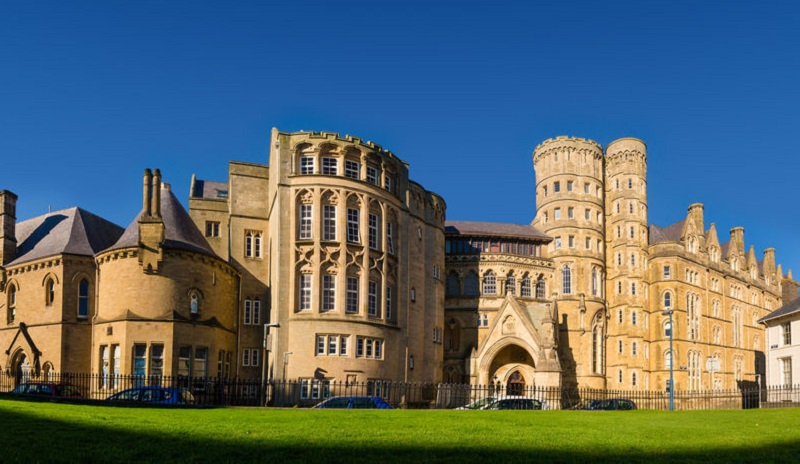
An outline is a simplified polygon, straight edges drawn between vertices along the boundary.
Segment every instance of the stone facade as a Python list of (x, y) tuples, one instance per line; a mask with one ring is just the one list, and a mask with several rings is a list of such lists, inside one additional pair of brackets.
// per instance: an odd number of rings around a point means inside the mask
[[(771, 248), (758, 260), (752, 247), (745, 247), (743, 227), (730, 230), (730, 240), (721, 244), (714, 223), (706, 228), (701, 203), (690, 206), (685, 220), (663, 228), (648, 223), (646, 146), (638, 139), (624, 138), (604, 147), (588, 139), (560, 137), (543, 142), (533, 151), (537, 214), (530, 225), (445, 221), (445, 201), (409, 179), (409, 166), (387, 149), (354, 137), (322, 132), (286, 133), (272, 130), (269, 165), (230, 162), (227, 182), (192, 179), (188, 213), (156, 170), (143, 174), (142, 210), (125, 230), (76, 207), (16, 223), (16, 194), (0, 190), (0, 308), (6, 319), (0, 330), (0, 361), (6, 373), (18, 377), (55, 371), (157, 376), (302, 379), (301, 398), (322, 396), (327, 382), (423, 381), (506, 385), (510, 393), (528, 386), (553, 386), (664, 390), (672, 362), (677, 389), (732, 388), (764, 374), (766, 333), (758, 321), (780, 305), (787, 292), (797, 294), (797, 282), (784, 276)], [(670, 353), (667, 321), (671, 310), (674, 348)], [(717, 358), (720, 370), (711, 373), (705, 368), (708, 358)], [(113, 380), (100, 387), (114, 391)]]
[[(640, 140), (629, 138), (614, 141), (605, 148), (590, 140), (560, 137), (545, 141), (535, 149), (533, 156), (537, 182), (537, 215), (532, 224), (555, 238), (548, 251), (556, 266), (553, 297), (561, 315), (559, 354), (564, 365), (564, 385), (620, 389), (666, 389), (670, 362), (674, 363), (675, 388), (685, 390), (732, 388), (763, 375), (765, 339), (757, 320), (781, 305), (783, 281), (780, 266), (776, 266), (773, 249), (764, 250), (763, 260), (757, 260), (753, 247), (745, 248), (743, 227), (733, 228), (729, 242), (720, 244), (714, 223), (706, 230), (701, 203), (690, 206), (686, 219), (665, 228), (647, 224), (646, 146)], [(665, 309), (673, 312), (673, 353), (669, 352), (668, 319)], [(710, 356), (719, 359), (719, 372), (710, 373), (705, 365)]]

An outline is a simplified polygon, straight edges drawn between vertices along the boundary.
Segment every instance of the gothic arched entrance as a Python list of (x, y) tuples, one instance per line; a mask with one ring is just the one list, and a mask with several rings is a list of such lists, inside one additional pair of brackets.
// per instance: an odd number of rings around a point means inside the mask
[(524, 394), (526, 385), (525, 379), (519, 371), (514, 371), (509, 377), (506, 386), (506, 395), (513, 395), (520, 396)]
[(31, 378), (33, 371), (32, 366), (28, 357), (23, 351), (19, 351), (14, 357), (11, 364), (11, 372), (15, 382), (15, 387), (27, 381)]

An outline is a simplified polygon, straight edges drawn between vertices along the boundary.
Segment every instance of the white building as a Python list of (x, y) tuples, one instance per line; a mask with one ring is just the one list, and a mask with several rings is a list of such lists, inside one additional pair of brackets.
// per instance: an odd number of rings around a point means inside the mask
[(767, 326), (766, 385), (772, 387), (796, 385), (800, 383), (800, 298), (794, 300), (759, 320), (759, 322)]

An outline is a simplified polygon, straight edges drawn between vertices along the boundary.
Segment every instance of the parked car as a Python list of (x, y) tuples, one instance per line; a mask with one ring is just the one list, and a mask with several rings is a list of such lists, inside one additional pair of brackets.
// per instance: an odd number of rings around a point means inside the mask
[(21, 384), (11, 391), (12, 394), (52, 397), (81, 398), (82, 396), (79, 390), (74, 386), (69, 384), (45, 383), (40, 383), (25, 383)]
[(476, 410), (480, 409), (489, 404), (497, 400), (497, 397), (485, 397), (476, 400), (470, 403), (460, 407), (454, 408), (457, 410)]
[[(485, 397), (474, 401), (466, 405), (454, 409), (457, 410), (472, 410), (487, 409), (489, 405), (500, 400), (507, 399), (511, 400), (516, 399), (528, 399), (528, 397), (522, 396), (510, 396), (506, 396), (490, 397)], [(545, 410), (549, 409), (546, 401), (538, 400), (541, 404), (541, 409)]]
[(574, 409), (591, 410), (635, 410), (637, 407), (634, 401), (627, 399), (605, 399), (601, 400), (594, 400), (585, 402)]
[(506, 398), (499, 399), (481, 408), (481, 409), (485, 410), (544, 410), (542, 401), (536, 399), (520, 397), (518, 398), (510, 398), (506, 397)]
[(108, 397), (105, 401), (113, 401), (133, 403), (166, 404), (178, 405), (181, 404), (192, 404), (195, 400), (193, 394), (187, 390), (174, 388), (151, 386), (143, 386), (124, 390)]
[(368, 396), (342, 396), (330, 398), (314, 406), (315, 409), (393, 409), (392, 406), (387, 403), (380, 397)]

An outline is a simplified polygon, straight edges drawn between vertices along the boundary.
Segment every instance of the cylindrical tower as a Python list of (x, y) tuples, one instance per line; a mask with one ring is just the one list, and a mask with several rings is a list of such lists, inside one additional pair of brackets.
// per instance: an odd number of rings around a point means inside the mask
[(648, 317), (646, 305), (648, 290), (646, 276), (648, 253), (648, 230), (646, 184), (646, 146), (641, 140), (634, 138), (622, 138), (607, 145), (605, 159), (606, 265), (608, 272), (606, 287), (609, 314), (608, 327), (606, 375), (609, 388), (645, 388), (645, 336)]
[(548, 292), (555, 300), (560, 317), (559, 354), (562, 364), (564, 385), (597, 388), (605, 388), (604, 338), (606, 321), (604, 300), (605, 250), (603, 148), (592, 140), (562, 136), (544, 141), (534, 150), (533, 157), (536, 180), (536, 195), (537, 215), (533, 225), (554, 239), (548, 249), (549, 256), (553, 258), (555, 267), (555, 282), (548, 284)]

